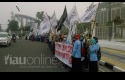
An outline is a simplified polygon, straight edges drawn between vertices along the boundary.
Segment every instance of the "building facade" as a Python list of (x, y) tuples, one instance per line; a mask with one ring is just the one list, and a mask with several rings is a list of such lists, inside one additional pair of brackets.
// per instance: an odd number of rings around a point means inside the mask
[[(106, 25), (109, 23), (107, 22), (113, 21), (113, 20), (117, 18), (115, 17), (121, 17), (119, 18), (125, 21), (125, 2), (101, 2), (98, 9), (97, 13), (96, 22), (98, 23), (96, 31), (96, 36), (98, 36), (103, 39), (108, 39), (109, 37), (113, 37), (114, 34), (114, 38), (125, 38), (125, 26), (123, 25), (115, 25), (114, 24), (114, 29), (112, 24), (112, 26), (110, 26), (112, 28), (108, 28), (110, 27)], [(110, 35), (110, 32), (112, 36), (108, 36)]]

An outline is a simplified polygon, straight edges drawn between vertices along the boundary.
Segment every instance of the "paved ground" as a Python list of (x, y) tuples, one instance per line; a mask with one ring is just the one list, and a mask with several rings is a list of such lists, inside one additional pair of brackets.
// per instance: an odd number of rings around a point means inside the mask
[(110, 49), (120, 50), (125, 52), (125, 43), (112, 41), (102, 40), (100, 40), (99, 43), (101, 47), (112, 48)]
[[(15, 43), (12, 43), (12, 45), (8, 47), (0, 47), (0, 72), (68, 72), (68, 70), (62, 67), (60, 63), (57, 62), (54, 58), (54, 54), (52, 54), (48, 47), (45, 43), (35, 42), (23, 40), (20, 40)], [(106, 67), (100, 65), (100, 67), (99, 65), (100, 69), (99, 72), (112, 72), (111, 70), (106, 68)], [(102, 59), (104, 59), (103, 57)]]
[(60, 65), (54, 58), (54, 56), (51, 52), (46, 44), (38, 42), (34, 42), (30, 41), (21, 40), (19, 41), (15, 42), (17, 43), (12, 43), (12, 45), (8, 47), (0, 47), (0, 72), (67, 72), (67, 70)]
[(116, 50), (107, 48), (104, 48), (103, 46), (102, 51), (102, 60), (106, 62), (110, 63), (119, 67), (125, 70), (125, 52), (123, 51)]

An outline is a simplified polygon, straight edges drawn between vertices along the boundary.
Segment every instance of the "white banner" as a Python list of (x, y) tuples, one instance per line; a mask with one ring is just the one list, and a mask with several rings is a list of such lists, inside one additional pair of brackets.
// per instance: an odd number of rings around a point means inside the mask
[(56, 57), (65, 64), (69, 66), (70, 67), (72, 67), (72, 63), (71, 65), (72, 61), (71, 57), (72, 51), (72, 45), (65, 44), (57, 42), (55, 44), (55, 57)]
[(97, 5), (91, 4), (88, 9), (87, 9), (85, 13), (81, 19), (81, 22), (84, 22), (82, 23), (87, 22), (91, 22), (91, 20), (95, 20), (97, 10), (98, 6), (98, 3)]

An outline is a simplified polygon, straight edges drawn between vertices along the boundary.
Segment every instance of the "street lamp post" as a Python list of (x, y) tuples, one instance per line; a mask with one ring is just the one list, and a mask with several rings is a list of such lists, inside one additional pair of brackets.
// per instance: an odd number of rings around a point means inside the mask
[[(108, 21), (109, 19), (109, 24), (111, 23), (112, 25), (111, 20), (111, 2), (109, 2), (109, 16)], [(111, 39), (112, 33), (112, 29), (111, 25), (109, 25), (109, 42)]]
[(0, 25), (0, 32), (1, 30), (1, 23)]

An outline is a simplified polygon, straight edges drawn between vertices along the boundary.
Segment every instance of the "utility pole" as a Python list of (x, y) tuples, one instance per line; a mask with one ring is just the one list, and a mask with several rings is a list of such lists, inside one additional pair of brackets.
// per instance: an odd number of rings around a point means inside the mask
[(0, 32), (1, 30), (1, 23), (0, 25)]

